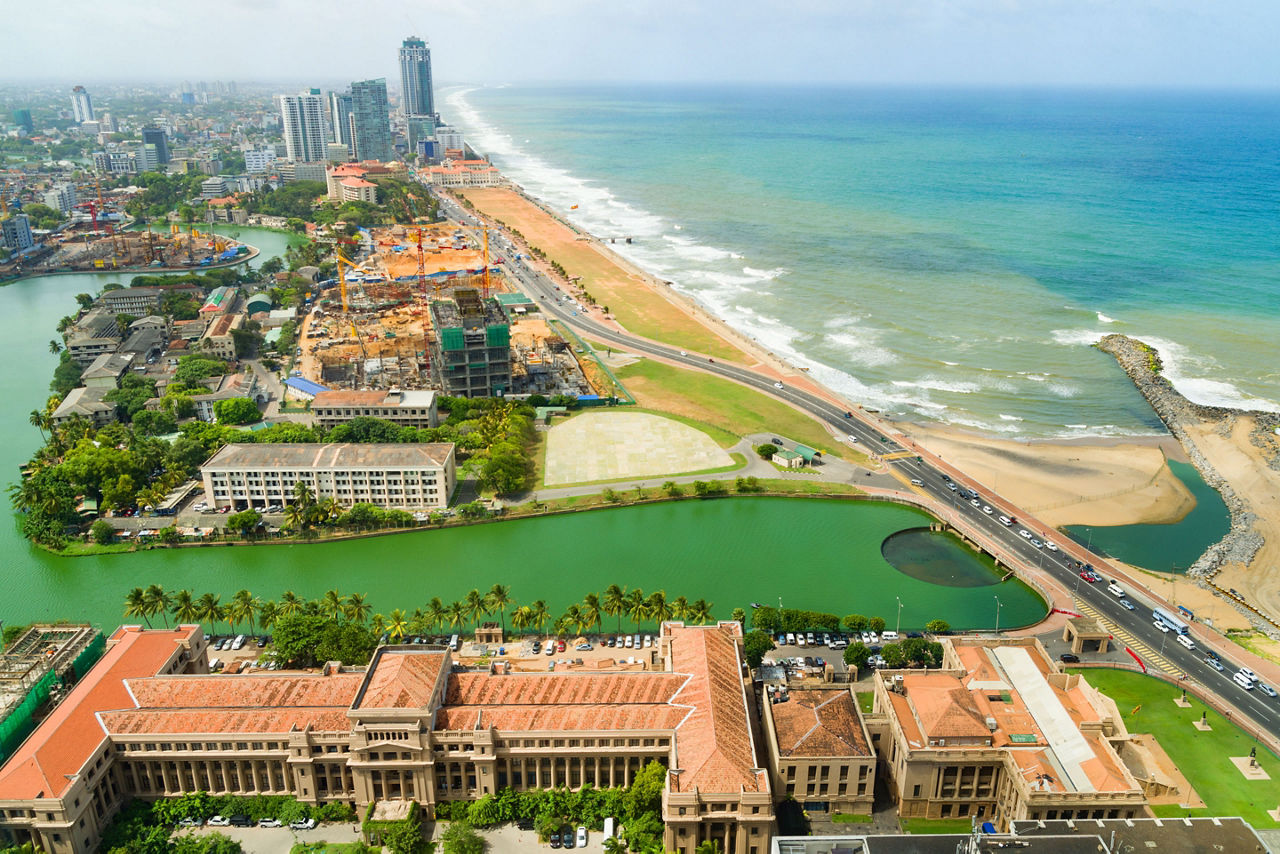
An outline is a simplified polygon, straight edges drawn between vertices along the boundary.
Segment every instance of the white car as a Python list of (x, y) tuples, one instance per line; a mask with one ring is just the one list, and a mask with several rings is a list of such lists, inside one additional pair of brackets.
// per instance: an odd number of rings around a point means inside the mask
[(774, 385), (775, 388), (780, 390), (784, 388), (783, 384), (780, 382), (775, 382)]
[(681, 352), (680, 350), (680, 355), (683, 357), (687, 357), (688, 353), (687, 352), (682, 350)]
[(294, 830), (307, 830), (314, 829), (316, 825), (315, 819), (310, 818), (299, 819), (290, 823), (289, 827)]
[(212, 826), (223, 827), (230, 826), (230, 819), (220, 815), (215, 815), (208, 820), (207, 825)]
[(587, 846), (587, 831), (585, 826), (578, 826), (576, 833), (576, 847), (583, 848)]
[(889, 630), (887, 630), (881, 633), (881, 640), (886, 643), (891, 642), (895, 642), (899, 640), (898, 632)]
[(976, 499), (971, 499), (969, 503), (976, 508), (980, 508), (981, 504), (980, 500), (975, 498)]
[(1002, 514), (999, 518), (999, 520), (1004, 526), (1011, 527), (1013, 523), (1011, 518)]
[(911, 484), (917, 486), (923, 486), (923, 480), (916, 478), (912, 478), (910, 481)]
[(1051, 541), (1046, 541), (1045, 546), (1048, 550), (1055, 552), (1060, 551), (1057, 545)]
[(991, 515), (993, 512), (993, 508), (988, 505), (983, 505), (981, 509), (984, 514)]
[(1117, 584), (1114, 581), (1109, 583), (1107, 588), (1110, 593), (1118, 598), (1124, 598), (1126, 595), (1124, 590)]
[(1024, 539), (1031, 540), (1033, 535), (1026, 529), (1019, 529), (1019, 536), (1023, 537)]
[(1032, 537), (1029, 541), (1032, 545), (1038, 549), (1043, 549), (1044, 545), (1040, 540)]
[(1161, 633), (1168, 633), (1170, 630), (1168, 626), (1162, 621), (1156, 618), (1153, 622), (1154, 627), (1158, 629)]
[(851, 434), (847, 437), (850, 443), (856, 443), (859, 441), (857, 437)]
[(873, 645), (878, 644), (881, 642), (879, 637), (876, 632), (873, 631), (869, 633), (870, 637), (870, 643)]
[(866, 645), (871, 644), (871, 636), (869, 632), (863, 631), (860, 636), (861, 642)]

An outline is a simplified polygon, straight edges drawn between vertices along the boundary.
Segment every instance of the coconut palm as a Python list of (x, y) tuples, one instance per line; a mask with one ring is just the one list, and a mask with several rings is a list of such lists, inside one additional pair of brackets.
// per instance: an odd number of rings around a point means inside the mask
[(322, 612), (331, 620), (337, 622), (345, 613), (344, 600), (340, 592), (336, 589), (330, 589), (325, 593), (321, 603)]
[(315, 494), (311, 487), (306, 483), (302, 481), (297, 481), (292, 491), (292, 494), (296, 503), (302, 505), (303, 509), (309, 509), (315, 502)]
[(538, 630), (540, 634), (549, 619), (549, 614), (545, 600), (536, 600), (530, 607), (532, 615), (532, 623)]
[(347, 599), (344, 609), (344, 613), (347, 619), (353, 622), (363, 625), (367, 619), (371, 611), (371, 607), (365, 600), (365, 594), (353, 593)]
[(618, 625), (617, 632), (621, 632), (621, 616), (626, 613), (626, 602), (624, 589), (613, 583), (604, 592), (602, 606), (606, 614), (617, 617)]
[(299, 532), (305, 529), (308, 522), (307, 509), (298, 503), (291, 503), (285, 508), (283, 520), (283, 526), (287, 529), (292, 531)]
[(423, 608), (416, 608), (413, 613), (412, 617), (408, 620), (408, 630), (410, 634), (419, 635), (425, 634), (428, 629), (427, 615)]
[(342, 512), (341, 506), (335, 497), (331, 496), (327, 496), (317, 502), (316, 509), (317, 521), (324, 524), (331, 523), (341, 516)]
[(51, 339), (48, 346), (51, 354), (57, 355), (62, 351), (63, 347), (61, 343), (55, 339)]
[(149, 612), (143, 589), (140, 587), (135, 587), (126, 594), (124, 614), (125, 618), (134, 617), (141, 617), (146, 623), (149, 629)]
[(386, 630), (388, 635), (394, 640), (398, 641), (403, 639), (408, 629), (405, 612), (400, 608), (392, 610), (387, 620)]
[(647, 605), (648, 616), (660, 625), (667, 620), (671, 619), (672, 613), (670, 606), (666, 601), (665, 591), (656, 591), (648, 597)]
[(445, 613), (445, 620), (451, 628), (456, 628), (461, 625), (465, 625), (467, 614), (467, 608), (462, 601), (455, 601), (446, 606)]
[(280, 607), (273, 599), (262, 603), (258, 608), (258, 615), (259, 623), (265, 631), (269, 631), (274, 625), (277, 619), (280, 615)]
[(685, 596), (679, 596), (670, 603), (670, 608), (673, 619), (680, 620), (687, 620), (689, 617), (690, 606)]
[(199, 619), (209, 621), (211, 636), (215, 633), (214, 629), (217, 621), (225, 617), (225, 610), (220, 604), (220, 597), (211, 593), (204, 593), (198, 601)]
[(29, 423), (37, 428), (41, 434), (42, 442), (45, 442), (45, 430), (46, 416), (39, 410), (33, 409), (29, 416)]
[(533, 614), (532, 609), (528, 606), (519, 606), (512, 612), (513, 628), (520, 634), (533, 623)]
[(386, 626), (386, 619), (383, 614), (378, 613), (373, 615), (371, 622), (371, 631), (380, 639), (385, 632)]
[(254, 634), (255, 618), (259, 602), (248, 589), (243, 589), (236, 592), (228, 607), (228, 616), (234, 625), (239, 625), (242, 621), (249, 624), (250, 634)]
[(636, 624), (637, 632), (640, 625), (649, 615), (647, 601), (641, 589), (637, 588), (628, 592), (625, 597), (625, 608), (624, 613)]
[(689, 608), (687, 618), (692, 622), (699, 625), (711, 623), (714, 619), (712, 612), (713, 605), (700, 598), (693, 603)]
[(512, 603), (509, 586), (495, 583), (485, 596), (485, 603), (488, 614), (499, 613), (502, 626), (505, 633), (505, 613)]
[(598, 631), (602, 621), (602, 615), (600, 597), (594, 593), (589, 593), (584, 598), (581, 608), (582, 623), (585, 628), (589, 630), (593, 629)]
[(183, 589), (174, 594), (172, 601), (172, 612), (178, 622), (184, 624), (189, 624), (199, 620), (199, 611), (198, 604), (194, 599), (190, 590)]
[(150, 584), (144, 592), (144, 602), (148, 616), (161, 615), (167, 629), (169, 609), (172, 599), (159, 584)]
[(442, 601), (439, 597), (433, 597), (428, 603), (426, 607), (426, 616), (429, 622), (430, 627), (433, 629), (443, 624), (446, 618), (446, 608)]
[(583, 622), (581, 608), (577, 603), (569, 605), (562, 617), (556, 623), (557, 633), (566, 633), (570, 632), (579, 633), (582, 631)]
[(285, 591), (282, 595), (279, 607), (280, 616), (290, 616), (295, 614), (302, 610), (304, 606), (304, 602), (292, 591)]
[(479, 619), (481, 615), (487, 615), (489, 612), (487, 608), (485, 597), (479, 593), (478, 589), (473, 589), (466, 594), (465, 601), (465, 608), (468, 616), (473, 624), (473, 629), (478, 626)]

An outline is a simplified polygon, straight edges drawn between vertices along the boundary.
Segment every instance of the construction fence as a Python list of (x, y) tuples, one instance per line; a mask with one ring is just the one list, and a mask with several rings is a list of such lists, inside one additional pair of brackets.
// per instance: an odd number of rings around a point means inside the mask
[(61, 677), (52, 668), (39, 679), (23, 699), (0, 724), (0, 765), (8, 759), (36, 727), (35, 715), (43, 707), (56, 685), (68, 688), (81, 678), (101, 657), (105, 649), (106, 637), (98, 632), (94, 638), (80, 653), (66, 672)]

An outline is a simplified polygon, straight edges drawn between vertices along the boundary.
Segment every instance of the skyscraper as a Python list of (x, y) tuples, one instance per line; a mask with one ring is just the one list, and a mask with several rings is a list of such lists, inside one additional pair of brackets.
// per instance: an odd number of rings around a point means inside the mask
[(322, 103), (319, 90), (312, 90), (296, 95), (280, 95), (283, 134), (288, 160), (296, 162), (315, 162), (324, 160), (326, 153)]
[(32, 116), (30, 109), (24, 108), (21, 108), (12, 110), (12, 120), (14, 124), (25, 130), (29, 133), (34, 130), (34, 126)]
[(351, 126), (350, 118), (352, 111), (352, 97), (350, 93), (331, 92), (329, 94), (329, 110), (333, 131), (333, 139), (335, 143), (341, 143), (347, 146), (349, 154), (353, 153), (352, 149)]
[(170, 162), (170, 155), (165, 131), (158, 128), (148, 127), (141, 130), (142, 143), (144, 147), (150, 144), (154, 145), (156, 154), (156, 164), (166, 164)]
[(95, 120), (95, 115), (90, 95), (82, 85), (73, 87), (71, 99), (74, 119), (77, 123)]
[(386, 82), (384, 77), (372, 80), (353, 82), (351, 86), (352, 107), (351, 122), (354, 153), (357, 160), (368, 160), (387, 161), (391, 159), (391, 139)]
[(405, 116), (430, 116), (435, 114), (432, 80), (430, 51), (425, 42), (414, 35), (405, 39), (399, 51), (399, 59), (403, 100), (402, 105)]

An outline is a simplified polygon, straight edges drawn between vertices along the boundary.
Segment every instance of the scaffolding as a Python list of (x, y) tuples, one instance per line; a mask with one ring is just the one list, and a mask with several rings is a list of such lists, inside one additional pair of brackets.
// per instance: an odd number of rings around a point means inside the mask
[(6, 761), (35, 727), (42, 709), (50, 698), (59, 700), (64, 690), (80, 678), (101, 656), (105, 648), (105, 637), (88, 625), (34, 625), (21, 635), (0, 657), (0, 762)]

